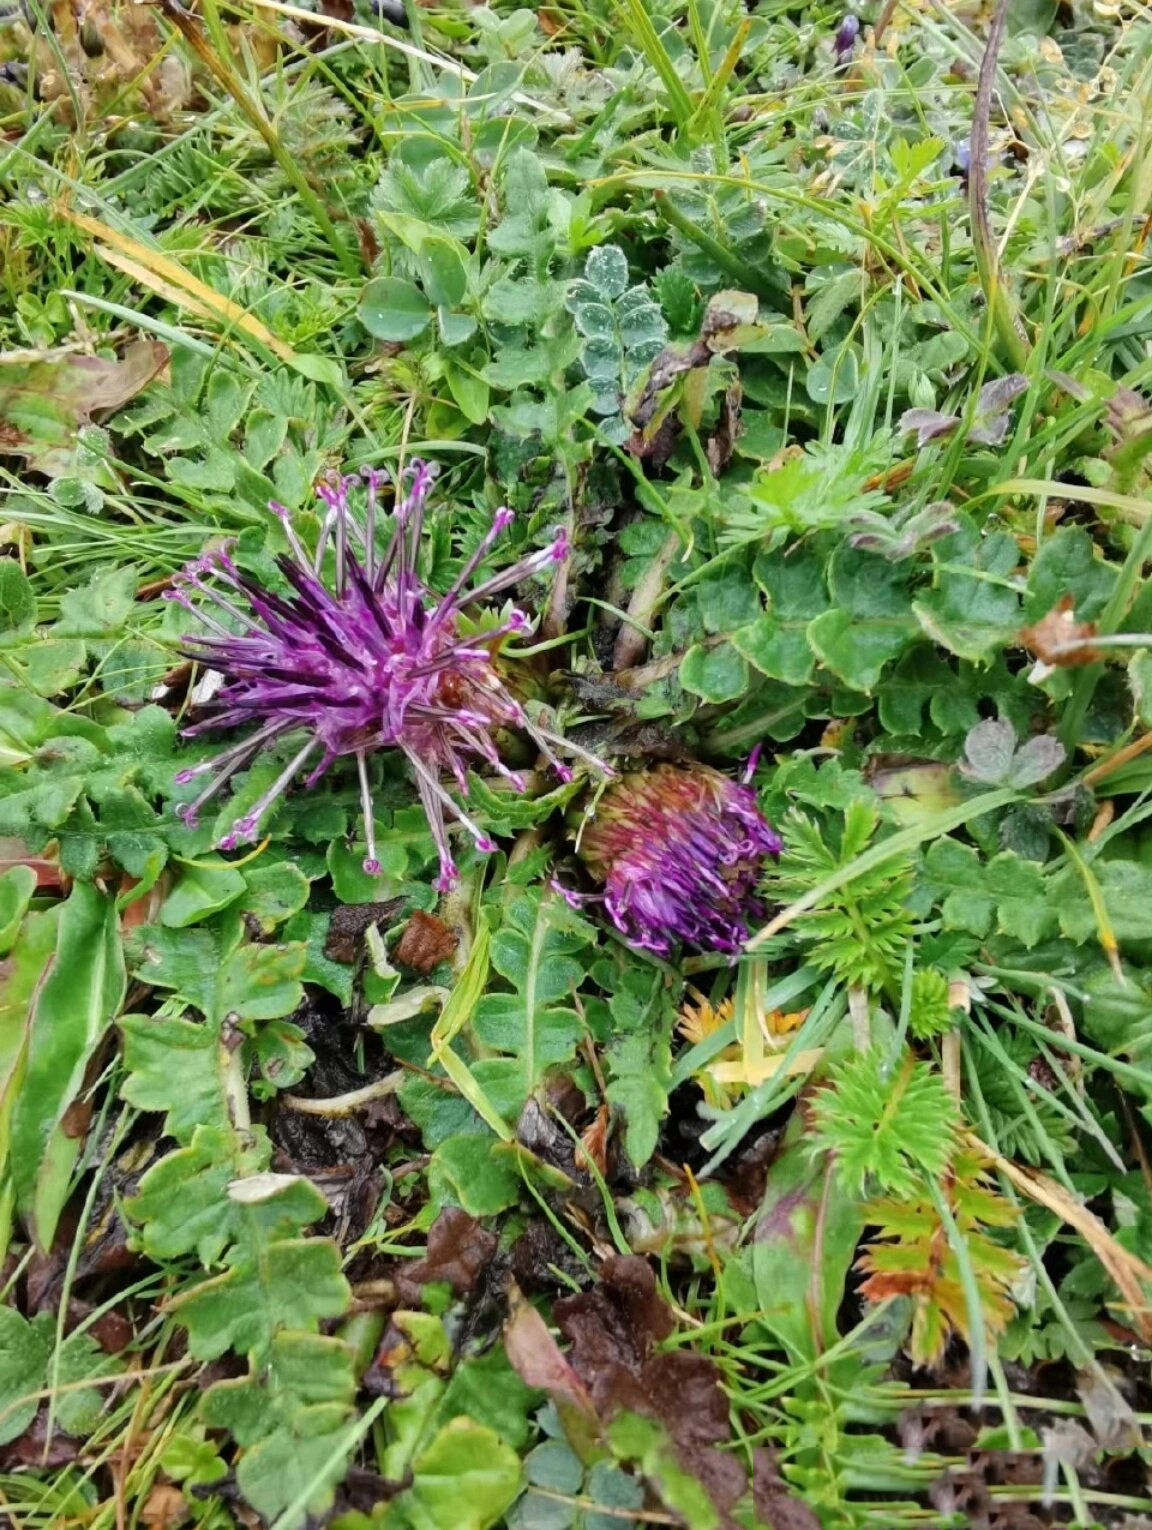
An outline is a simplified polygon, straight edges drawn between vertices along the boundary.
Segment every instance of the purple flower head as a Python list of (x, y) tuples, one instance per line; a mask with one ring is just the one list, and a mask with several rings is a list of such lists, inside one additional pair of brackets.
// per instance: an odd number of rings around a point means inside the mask
[(754, 791), (703, 765), (685, 767), (664, 764), (625, 776), (606, 790), (580, 839), (580, 854), (591, 875), (604, 885), (603, 902), (614, 924), (632, 945), (665, 957), (678, 941), (705, 951), (738, 952), (747, 937), (749, 919), (763, 918), (764, 908), (755, 893), (765, 858), (780, 854), (782, 840), (759, 811)]
[(849, 12), (843, 17), (834, 39), (834, 48), (837, 66), (842, 66), (849, 62), (853, 54), (861, 29), (859, 18), (853, 13)]
[[(184, 638), (185, 655), (219, 673), (223, 681), (208, 703), (212, 714), (186, 733), (249, 727), (248, 735), (210, 761), (179, 774), (182, 783), (206, 773), (210, 778), (201, 794), (176, 810), (188, 825), (229, 780), (272, 746), (289, 743), (284, 769), (265, 793), (217, 842), (223, 850), (254, 839), (268, 810), (303, 771), (307, 790), (340, 757), (354, 755), (360, 783), (369, 873), (379, 871), (367, 760), (373, 750), (400, 749), (409, 763), (440, 854), (439, 888), (450, 888), (457, 880), (445, 818), (462, 823), (482, 852), (496, 848), (442, 784), (446, 775), (466, 794), (468, 766), (482, 761), (522, 791), (524, 779), (503, 765), (491, 736), (498, 727), (516, 727), (528, 733), (556, 773), (568, 781), (572, 773), (553, 753), (558, 746), (599, 766), (592, 756), (533, 724), (501, 679), (493, 658), (501, 636), (530, 629), (530, 619), (518, 609), (505, 614), (499, 624), (464, 634), (461, 613), (550, 565), (566, 544), (563, 535), (503, 572), (468, 588), (479, 564), (514, 516), (502, 508), (446, 594), (435, 596), (420, 581), (418, 563), (425, 504), (435, 474), (432, 465), (416, 462), (398, 487), (391, 534), (382, 550), (377, 539), (380, 490), (388, 480), (381, 471), (334, 478), (317, 489), (324, 508), (316, 551), (305, 551), (283, 506), (271, 505), (283, 524), (291, 551), (277, 560), (291, 593), (275, 594), (238, 570), (226, 550), (208, 554), (184, 570), (169, 595), (197, 616), (205, 632)], [(352, 513), (353, 490), (363, 489), (363, 516)]]

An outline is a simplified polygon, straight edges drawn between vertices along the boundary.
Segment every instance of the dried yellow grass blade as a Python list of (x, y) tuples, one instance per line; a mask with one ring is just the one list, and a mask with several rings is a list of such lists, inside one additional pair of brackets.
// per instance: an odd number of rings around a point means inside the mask
[[(705, 1070), (717, 1083), (745, 1085), (749, 1087), (755, 1087), (776, 1075), (785, 1061), (785, 1052), (769, 1055), (756, 1060), (740, 1060), (713, 1063)], [(823, 1047), (799, 1051), (792, 1059), (786, 1070), (786, 1075), (806, 1075), (814, 1069), (824, 1055)]]
[(1117, 1242), (1099, 1218), (1057, 1182), (1038, 1170), (1023, 1167), (1001, 1156), (974, 1134), (966, 1133), (966, 1139), (970, 1146), (983, 1155), (1025, 1195), (1054, 1213), (1083, 1236), (1125, 1299), (1127, 1317), (1144, 1339), (1152, 1338), (1152, 1310), (1144, 1284), (1152, 1285), (1152, 1268)]
[(98, 241), (96, 253), (159, 295), (229, 329), (238, 330), (259, 343), (283, 361), (293, 362), (296, 354), (292, 347), (278, 338), (262, 323), (238, 304), (214, 290), (170, 257), (85, 214), (61, 206), (56, 209), (60, 216)]

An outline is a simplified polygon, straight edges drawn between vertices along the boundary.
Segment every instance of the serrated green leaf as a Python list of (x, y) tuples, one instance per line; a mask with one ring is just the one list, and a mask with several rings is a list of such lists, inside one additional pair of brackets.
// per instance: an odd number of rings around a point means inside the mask
[(39, 1398), (34, 1395), (44, 1387), (46, 1371), (53, 1344), (53, 1328), (50, 1321), (30, 1322), (10, 1306), (0, 1306), (0, 1444), (6, 1444), (24, 1433), (39, 1408)]
[(767, 613), (732, 634), (732, 643), (737, 652), (763, 674), (788, 685), (804, 686), (809, 680), (815, 665), (815, 656), (807, 637), (807, 622), (786, 623), (773, 613)]
[(247, 1253), (238, 1250), (231, 1268), (221, 1275), (182, 1292), (171, 1301), (169, 1309), (188, 1330), (190, 1353), (198, 1360), (213, 1360), (231, 1349), (265, 1355), (276, 1332), (292, 1327), (314, 1332), (319, 1320), (338, 1317), (345, 1311), (351, 1294), (340, 1267), (340, 1254), (334, 1243), (326, 1239), (285, 1239), (263, 1245), (258, 1266), (249, 1263)]
[(220, 1042), (218, 1025), (167, 1016), (135, 1015), (121, 1017), (120, 1028), (124, 1041), (124, 1059), (127, 1075), (121, 1089), (124, 1100), (140, 1109), (166, 1112), (164, 1132), (179, 1142), (189, 1142), (198, 1126), (223, 1130), (231, 1126), (223, 1080), (227, 1057)]
[(940, 900), (944, 928), (963, 930), (984, 938), (994, 927), (1030, 948), (1052, 931), (1054, 908), (1042, 867), (1007, 850), (985, 862), (975, 849), (947, 836), (931, 844), (924, 861), (926, 881), (934, 898)]
[(609, 1101), (623, 1112), (625, 1123), (625, 1146), (630, 1160), (637, 1169), (642, 1168), (654, 1153), (667, 1108), (668, 1092), (671, 1085), (670, 1049), (665, 1035), (661, 1029), (646, 1035), (627, 1035), (612, 1043), (605, 1054), (610, 1076), (606, 1093)]
[(214, 1265), (242, 1228), (242, 1218), (227, 1200), (227, 1186), (238, 1170), (238, 1161), (243, 1154), (246, 1169), (256, 1170), (270, 1160), (270, 1147), (265, 1139), (241, 1150), (234, 1132), (223, 1125), (194, 1127), (189, 1146), (165, 1155), (148, 1170), (125, 1206), (129, 1218), (143, 1225), (139, 1240), (145, 1253), (154, 1260), (175, 1259), (194, 1252), (203, 1266)]

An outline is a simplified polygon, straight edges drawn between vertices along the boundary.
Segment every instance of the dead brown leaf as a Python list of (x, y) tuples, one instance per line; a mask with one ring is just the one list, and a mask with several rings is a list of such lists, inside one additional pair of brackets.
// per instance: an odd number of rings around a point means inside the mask
[(1019, 643), (1048, 669), (1091, 665), (1100, 661), (1103, 655), (1091, 642), (1098, 632), (1095, 622), (1079, 622), (1075, 620), (1073, 596), (1067, 595), (1034, 624), (1021, 630), (1018, 635)]
[(716, 1507), (722, 1527), (733, 1527), (732, 1510), (748, 1488), (746, 1473), (735, 1456), (722, 1448), (731, 1440), (729, 1405), (717, 1368), (707, 1356), (682, 1350), (661, 1351), (657, 1346), (675, 1331), (675, 1317), (658, 1292), (649, 1262), (636, 1256), (612, 1257), (605, 1262), (599, 1282), (590, 1291), (556, 1301), (552, 1312), (563, 1336), (571, 1343), (570, 1365), (602, 1418), (627, 1409), (663, 1423), (683, 1467), (700, 1480)]
[(393, 960), (426, 975), (442, 962), (450, 960), (457, 948), (458, 938), (455, 932), (440, 919), (421, 910), (416, 910), (410, 918), (392, 952)]
[(424, 1258), (402, 1267), (397, 1276), (397, 1289), (404, 1304), (419, 1306), (421, 1288), (426, 1284), (441, 1283), (450, 1285), (457, 1296), (467, 1295), (491, 1261), (497, 1249), (497, 1238), (460, 1208), (447, 1207), (439, 1214), (428, 1233), (427, 1251)]
[(168, 362), (169, 350), (158, 342), (141, 340), (128, 345), (120, 359), (75, 354), (67, 351), (23, 351), (0, 354), (0, 450), (26, 459), (27, 466), (50, 477), (64, 476), (72, 470), (79, 431), (97, 415), (107, 415), (123, 405), (151, 382)]
[(190, 1517), (188, 1506), (180, 1490), (173, 1485), (160, 1483), (153, 1487), (140, 1513), (140, 1522), (149, 1530), (173, 1530), (187, 1522)]

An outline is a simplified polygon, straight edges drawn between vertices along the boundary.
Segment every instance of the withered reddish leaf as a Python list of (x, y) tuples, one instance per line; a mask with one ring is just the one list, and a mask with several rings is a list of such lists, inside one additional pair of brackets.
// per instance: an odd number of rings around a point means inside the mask
[(458, 1208), (447, 1207), (441, 1212), (429, 1230), (427, 1252), (424, 1258), (403, 1267), (397, 1277), (397, 1287), (404, 1302), (419, 1302), (421, 1287), (432, 1283), (447, 1283), (458, 1296), (467, 1295), (496, 1252), (497, 1238), (466, 1213)]
[[(1074, 613), (1074, 602), (1072, 596), (1064, 596), (1054, 607), (1034, 624), (1021, 630), (1018, 636), (1020, 644), (1044, 664), (1054, 667), (1072, 667), (1093, 664), (1102, 658), (1101, 652), (1087, 641), (1096, 636), (1097, 628), (1094, 622), (1077, 622)], [(1068, 647), (1074, 644), (1083, 646)]]
[(426, 975), (442, 962), (450, 959), (456, 950), (459, 938), (442, 920), (417, 909), (409, 919), (392, 953), (393, 960)]
[(674, 1331), (673, 1314), (658, 1294), (654, 1274), (645, 1260), (634, 1256), (609, 1258), (604, 1265), (601, 1279), (591, 1291), (556, 1301), (553, 1311), (562, 1334), (572, 1343), (571, 1364), (603, 1417), (624, 1409), (662, 1422), (684, 1468), (699, 1478), (719, 1512), (724, 1527), (734, 1524), (729, 1513), (747, 1489), (747, 1475), (735, 1456), (719, 1448), (731, 1439), (729, 1405), (717, 1369), (707, 1357), (682, 1350), (660, 1353), (655, 1346)]
[(0, 355), (0, 450), (24, 457), (28, 466), (48, 476), (62, 476), (71, 470), (79, 430), (97, 414), (118, 409), (151, 382), (167, 363), (169, 354), (165, 346), (153, 341), (138, 341), (128, 346), (120, 359), (78, 355), (64, 352), (17, 352)]
[(528, 1386), (545, 1391), (556, 1401), (568, 1403), (590, 1417), (595, 1417), (592, 1401), (580, 1378), (553, 1338), (539, 1312), (514, 1288), (510, 1300), (510, 1315), (504, 1329), (504, 1343), (509, 1362)]

